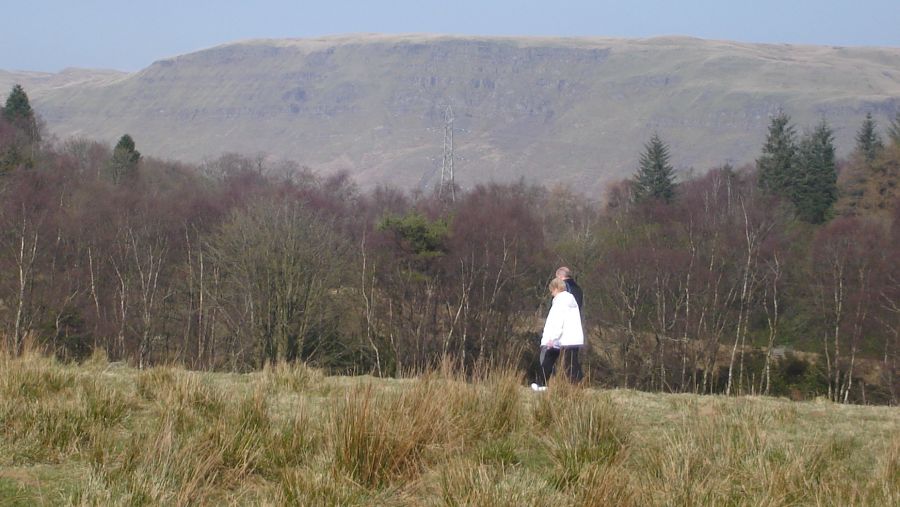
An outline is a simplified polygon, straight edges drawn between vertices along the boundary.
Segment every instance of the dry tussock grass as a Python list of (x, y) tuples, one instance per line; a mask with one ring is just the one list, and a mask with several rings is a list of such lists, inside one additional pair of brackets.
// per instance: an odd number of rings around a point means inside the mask
[[(513, 368), (488, 368), (466, 375), (449, 363), (405, 381), (327, 377), (302, 365), (278, 365), (250, 375), (198, 373), (171, 366), (137, 371), (94, 357), (82, 365), (64, 365), (33, 352), (18, 358), (0, 355), (0, 478), (0, 493), (23, 502), (91, 505), (285, 504), (306, 505), (894, 505), (900, 502), (900, 420), (896, 408), (844, 407), (792, 403), (768, 399), (650, 395), (625, 391), (603, 392), (557, 382), (545, 393), (531, 393)], [(60, 485), (51, 496), (46, 478), (28, 475), (50, 469)]]

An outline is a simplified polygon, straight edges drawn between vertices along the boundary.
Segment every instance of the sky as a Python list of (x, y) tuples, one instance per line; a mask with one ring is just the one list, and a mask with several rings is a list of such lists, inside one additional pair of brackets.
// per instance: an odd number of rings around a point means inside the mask
[(154, 61), (234, 41), (255, 38), (297, 38), (362, 32), (526, 36), (601, 36), (638, 38), (673, 35), (746, 42), (807, 44), (842, 46), (879, 46), (900, 47), (900, 0), (393, 0), (245, 0), (150, 0), (146, 1), (98, 0), (0, 0), (0, 15), (4, 20), (0, 36), (0, 69), (57, 72), (67, 67), (102, 68), (136, 72)]

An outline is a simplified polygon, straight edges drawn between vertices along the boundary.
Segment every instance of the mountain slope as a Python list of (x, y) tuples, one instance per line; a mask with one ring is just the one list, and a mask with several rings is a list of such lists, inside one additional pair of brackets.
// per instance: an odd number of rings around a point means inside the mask
[(846, 154), (865, 111), (873, 111), (883, 126), (900, 104), (900, 48), (847, 48), (746, 44), (671, 37), (640, 40), (589, 38), (489, 38), (481, 37), (355, 35), (303, 40), (256, 40), (229, 44), (161, 61), (131, 75), (36, 89), (30, 95), (52, 132), (62, 136), (78, 135), (113, 142), (125, 131), (133, 135), (142, 153), (197, 162), (229, 151), (295, 160), (323, 172), (347, 170), (364, 186), (382, 183), (411, 187), (434, 185), (440, 169), (446, 105), (453, 106), (457, 181), (465, 186), (481, 181), (524, 178), (541, 183), (560, 182), (597, 194), (607, 182), (632, 174), (643, 144), (655, 130), (670, 146), (677, 168), (703, 170), (722, 163), (750, 163), (758, 154), (770, 115), (783, 107), (801, 127), (825, 118), (835, 127), (840, 152)]

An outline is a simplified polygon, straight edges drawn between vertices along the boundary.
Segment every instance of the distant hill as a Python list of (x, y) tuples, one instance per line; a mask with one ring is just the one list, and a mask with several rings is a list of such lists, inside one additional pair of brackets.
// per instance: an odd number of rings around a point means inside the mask
[(32, 98), (44, 96), (51, 91), (74, 86), (100, 86), (110, 84), (116, 81), (127, 78), (129, 74), (121, 71), (101, 69), (89, 69), (69, 68), (58, 73), (36, 72), (15, 72), (0, 70), (0, 90), (7, 94), (14, 84), (21, 84)]
[(656, 130), (669, 145), (677, 168), (701, 171), (728, 162), (738, 165), (752, 161), (759, 152), (770, 116), (782, 107), (801, 128), (825, 117), (836, 130), (839, 154), (847, 154), (865, 113), (871, 110), (883, 127), (900, 107), (900, 48), (854, 48), (751, 44), (672, 37), (637, 40), (594, 38), (513, 38), (416, 35), (351, 35), (315, 39), (242, 41), (159, 61), (134, 74), (71, 70), (55, 75), (0, 72), (0, 87), (22, 82), (51, 131), (59, 136), (82, 136), (112, 143), (126, 131), (134, 137), (142, 154), (195, 162), (229, 152), (293, 159), (323, 173), (346, 169), (364, 186), (384, 183), (410, 188), (434, 185), (440, 169), (446, 105), (453, 106), (457, 181), (465, 187), (480, 181), (519, 179), (541, 183), (560, 182), (597, 195), (606, 183), (633, 173), (644, 142)]

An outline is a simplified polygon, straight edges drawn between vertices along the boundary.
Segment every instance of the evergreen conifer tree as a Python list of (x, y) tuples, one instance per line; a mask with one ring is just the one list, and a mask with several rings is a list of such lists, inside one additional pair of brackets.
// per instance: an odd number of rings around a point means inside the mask
[(4, 118), (11, 122), (16, 123), (24, 121), (33, 121), (34, 115), (28, 97), (21, 85), (15, 84), (6, 100), (5, 106), (3, 108), (3, 114)]
[(5, 104), (0, 110), (0, 115), (5, 123), (12, 127), (12, 135), (6, 143), (0, 149), (0, 173), (9, 171), (18, 167), (32, 167), (34, 163), (35, 150), (40, 139), (39, 131), (34, 112), (30, 105), (28, 97), (21, 85), (15, 84), (6, 100)]
[(828, 217), (832, 206), (838, 198), (836, 161), (833, 132), (824, 119), (814, 130), (802, 139), (798, 151), (796, 174), (790, 194), (799, 216), (802, 220), (812, 223), (823, 223)]
[(134, 141), (130, 135), (124, 134), (119, 140), (114, 149), (112, 157), (110, 161), (110, 171), (114, 183), (118, 183), (131, 178), (136, 174), (138, 163), (141, 157), (140, 152), (136, 150)]
[(634, 197), (636, 201), (643, 201), (649, 199), (659, 199), (669, 203), (674, 196), (675, 187), (674, 176), (674, 169), (669, 162), (669, 155), (668, 146), (659, 138), (658, 134), (654, 134), (645, 146), (645, 150), (640, 159), (640, 166), (633, 182)]
[(856, 151), (866, 163), (872, 164), (876, 159), (884, 147), (881, 138), (876, 129), (877, 125), (870, 112), (866, 116), (856, 136)]
[(790, 117), (782, 111), (772, 119), (762, 153), (756, 162), (758, 173), (758, 181), (761, 188), (775, 194), (789, 197), (793, 185), (792, 181), (797, 149), (796, 144), (794, 127), (790, 124)]

